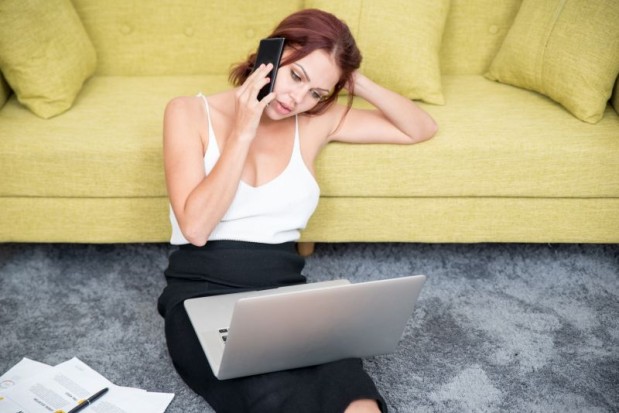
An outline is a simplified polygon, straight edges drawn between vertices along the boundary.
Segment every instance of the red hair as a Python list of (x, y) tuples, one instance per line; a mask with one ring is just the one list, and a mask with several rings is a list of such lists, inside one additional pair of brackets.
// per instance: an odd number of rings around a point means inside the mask
[[(361, 54), (347, 25), (333, 14), (317, 9), (306, 9), (294, 13), (283, 19), (268, 37), (282, 37), (286, 39), (285, 45), (292, 52), (281, 62), (281, 66), (290, 64), (303, 58), (316, 50), (324, 50), (333, 57), (336, 64), (340, 70), (340, 77), (331, 94), (306, 113), (314, 115), (322, 113), (336, 101), (340, 91), (350, 82), (348, 101), (348, 107), (351, 108), (354, 91), (352, 79), (354, 71), (359, 68), (362, 58)], [(252, 72), (256, 57), (256, 53), (251, 53), (245, 61), (233, 66), (229, 75), (230, 82), (236, 86), (240, 86)]]

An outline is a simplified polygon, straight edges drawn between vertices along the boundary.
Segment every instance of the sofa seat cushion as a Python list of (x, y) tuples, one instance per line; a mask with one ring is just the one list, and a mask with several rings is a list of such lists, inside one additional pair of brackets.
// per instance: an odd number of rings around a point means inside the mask
[(193, 95), (202, 90), (219, 90), (227, 88), (227, 76), (129, 77), (107, 77), (95, 76), (86, 82), (72, 109), (53, 119), (40, 119), (18, 103), (13, 95), (0, 112), (0, 169), (3, 177), (0, 181), (0, 196), (73, 197), (157, 197), (166, 196), (162, 158), (162, 123), (165, 106), (172, 97), (179, 95)]
[(446, 106), (421, 105), (435, 118), (439, 126), (439, 132), (434, 138), (421, 144), (408, 146), (331, 144), (322, 153), (317, 165), (323, 196), (380, 197), (595, 197), (619, 197), (619, 115), (608, 105), (604, 118), (595, 125), (584, 123), (574, 117), (556, 102), (537, 93), (490, 81), (481, 75), (454, 75), (442, 77)]
[[(324, 197), (591, 197), (619, 198), (619, 116), (609, 107), (603, 119), (593, 126), (579, 121), (550, 99), (532, 92), (487, 80), (482, 75), (454, 76), (443, 77), (446, 106), (423, 105), (438, 121), (440, 130), (436, 137), (425, 143), (410, 146), (329, 144), (317, 161), (317, 173)], [(165, 197), (166, 193), (162, 162), (162, 121), (165, 105), (173, 96), (215, 92), (229, 87), (225, 76), (131, 77), (96, 77), (87, 82), (71, 110), (53, 119), (41, 120), (19, 104), (13, 95), (0, 112), (0, 197)]]

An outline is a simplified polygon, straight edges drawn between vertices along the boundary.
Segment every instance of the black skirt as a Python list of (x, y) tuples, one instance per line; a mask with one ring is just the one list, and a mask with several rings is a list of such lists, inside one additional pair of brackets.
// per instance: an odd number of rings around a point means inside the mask
[(364, 370), (360, 359), (348, 359), (316, 366), (219, 381), (213, 374), (193, 328), (182, 304), (185, 299), (196, 297), (278, 287), (306, 282), (305, 276), (300, 275), (306, 261), (296, 253), (294, 242), (274, 245), (232, 241), (210, 241), (203, 247), (184, 245), (172, 253), (165, 274), (167, 285), (158, 300), (158, 310), (165, 319), (165, 333), (169, 352), (176, 370), (191, 389), (203, 397), (218, 412), (247, 412), (342, 413), (352, 401), (360, 399), (376, 399), (383, 412), (387, 411), (385, 402), (371, 379)]

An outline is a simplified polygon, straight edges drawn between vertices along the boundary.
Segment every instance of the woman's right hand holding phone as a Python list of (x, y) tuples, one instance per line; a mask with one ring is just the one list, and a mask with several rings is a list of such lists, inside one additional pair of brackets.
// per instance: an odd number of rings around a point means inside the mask
[(275, 94), (271, 93), (263, 98), (260, 102), (257, 97), (262, 87), (268, 84), (270, 80), (267, 76), (274, 66), (270, 63), (269, 64), (258, 67), (235, 92), (236, 99), (235, 104), (235, 111), (236, 117), (234, 125), (236, 137), (242, 140), (246, 140), (253, 141), (262, 115), (267, 105), (275, 98)]

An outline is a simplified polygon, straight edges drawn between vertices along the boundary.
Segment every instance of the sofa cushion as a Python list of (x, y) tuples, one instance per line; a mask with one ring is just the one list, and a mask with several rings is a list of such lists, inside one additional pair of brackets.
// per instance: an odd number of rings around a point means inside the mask
[(324, 150), (317, 163), (318, 178), (321, 184), (321, 196), (378, 197), (548, 197), (619, 197), (619, 117), (609, 105), (604, 118), (594, 126), (578, 120), (549, 98), (518, 88), (487, 80), (481, 75), (443, 76), (443, 88), (448, 105), (442, 106), (421, 105), (435, 118), (439, 126), (439, 133), (429, 141), (413, 146), (329, 144)]
[(325, 10), (335, 14), (347, 23), (356, 39), (363, 56), (361, 70), (372, 79), (401, 94), (412, 99), (417, 99), (436, 104), (444, 104), (444, 98), (442, 93), (439, 54), (445, 22), (449, 8), (449, 0), (397, 0), (360, 2), (352, 0), (341, 1), (319, 0), (306, 0), (306, 6)]
[(69, 0), (5, 0), (0, 3), (0, 68), (16, 94), (19, 101), (40, 117), (49, 118), (64, 112), (71, 106), (83, 83), (94, 71), (96, 64), (96, 52), (78, 16)]
[[(444, 92), (450, 104), (443, 106), (421, 104), (440, 124), (439, 134), (430, 141), (413, 146), (329, 144), (316, 162), (322, 197), (513, 197), (619, 197), (619, 116), (609, 107), (603, 120), (594, 125), (580, 122), (551, 100), (541, 95), (487, 80), (481, 76), (448, 76), (443, 78)], [(162, 157), (162, 121), (165, 105), (175, 95), (195, 95), (200, 89), (209, 94), (228, 88), (226, 76), (130, 77), (106, 77), (94, 76), (84, 87), (73, 108), (62, 116), (47, 120), (40, 119), (18, 104), (13, 95), (0, 112), (0, 125), (3, 137), (0, 141), (0, 161), (3, 177), (0, 181), (0, 196), (97, 198), (166, 197)]]
[(162, 123), (165, 106), (172, 97), (180, 95), (194, 95), (204, 86), (209, 93), (228, 87), (226, 76), (136, 77), (105, 77), (95, 76), (85, 84), (72, 109), (63, 115), (46, 120), (36, 117), (11, 97), (0, 113), (1, 138), (0, 143), (0, 164), (3, 168), (0, 183), (0, 196), (57, 197), (140, 197), (161, 196), (166, 194), (162, 162)]
[(619, 2), (612, 0), (553, 0), (541, 2), (537, 0), (524, 0), (516, 19), (489, 70), (488, 77), (494, 80), (539, 92), (554, 99), (581, 120), (594, 124), (602, 118), (616, 78), (619, 72)]

